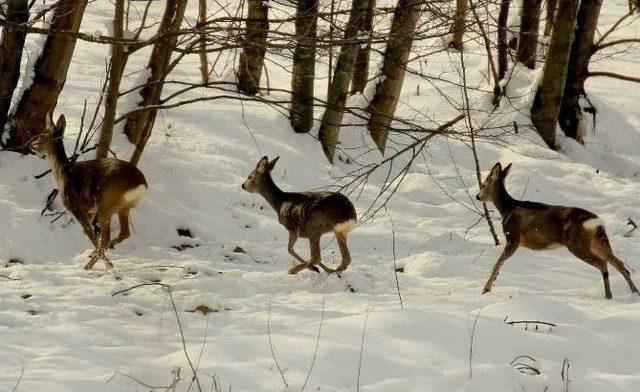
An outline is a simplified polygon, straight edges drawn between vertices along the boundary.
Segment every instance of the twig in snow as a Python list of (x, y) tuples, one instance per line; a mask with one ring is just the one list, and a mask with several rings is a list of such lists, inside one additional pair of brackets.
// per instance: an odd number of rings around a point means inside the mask
[(548, 326), (550, 331), (553, 327), (557, 327), (558, 326), (554, 323), (549, 322), (534, 320), (519, 320), (507, 321), (508, 317), (504, 320), (507, 324), (512, 325), (525, 324), (525, 330), (528, 330), (529, 325), (534, 325), (534, 329), (537, 331), (541, 325)]
[(570, 380), (569, 376), (570, 364), (568, 358), (565, 358), (563, 361), (561, 375), (562, 379), (564, 383), (564, 392), (569, 392), (569, 386)]
[(126, 289), (120, 290), (111, 295), (114, 296), (133, 290), (140, 287), (154, 285), (162, 287), (168, 294), (172, 305), (178, 326), (183, 350), (188, 363), (191, 369), (193, 377), (192, 380), (194, 379), (199, 392), (202, 392), (202, 388), (199, 379), (197, 375), (197, 371), (188, 353), (182, 325), (172, 293), (171, 286), (163, 283), (157, 282), (148, 282), (132, 286)]
[(470, 336), (469, 355), (469, 377), (471, 380), (472, 376), (472, 368), (473, 348), (474, 340), (477, 323), (480, 315), (480, 311), (478, 311), (474, 320), (473, 324), (471, 328)]
[[(537, 361), (533, 357), (526, 355), (521, 355), (514, 358), (510, 363), (510, 365), (517, 369), (520, 373), (533, 376), (536, 376), (541, 374)], [(532, 362), (532, 364), (525, 363), (523, 360), (528, 360)]]
[(303, 392), (306, 386), (314, 366), (316, 361), (319, 344), (324, 317), (325, 311), (325, 301), (323, 297), (321, 316), (317, 335), (315, 347), (313, 357), (310, 366), (303, 384), (301, 388), (300, 392)]
[(25, 367), (23, 366), (17, 380), (12, 389), (12, 392), (16, 392), (18, 388), (24, 373), (25, 369)]
[(630, 218), (628, 218), (627, 225), (631, 226), (631, 229), (624, 234), (624, 237), (631, 237), (633, 232), (638, 229), (638, 227), (636, 223)]
[(398, 297), (400, 302), (401, 308), (404, 309), (403, 302), (399, 285), (398, 272), (396, 262), (395, 239), (395, 222), (388, 211), (387, 207), (385, 205), (384, 209), (388, 216), (391, 223), (392, 239), (392, 246), (393, 264), (393, 268), (395, 276), (396, 285)]
[(360, 390), (360, 379), (363, 359), (364, 349), (365, 337), (368, 319), (371, 313), (375, 307), (375, 304), (367, 310), (364, 322), (361, 339), (361, 345), (360, 349), (359, 362), (357, 376), (357, 387), (356, 391), (359, 392)]
[[(210, 314), (207, 314), (205, 327), (205, 331), (204, 331), (202, 344), (196, 364), (196, 372), (198, 371), (201, 360), (204, 350), (208, 335), (208, 330), (210, 318)], [(193, 385), (194, 381), (193, 377), (192, 379), (187, 390), (189, 392), (191, 389)]]
[(284, 372), (276, 358), (275, 351), (272, 341), (271, 330), (270, 326), (271, 314), (271, 299), (268, 304), (268, 311), (267, 328), (268, 336), (270, 351), (272, 358), (281, 377), (284, 384), (285, 388), (288, 387), (288, 384), (284, 374)]
[(181, 379), (181, 367), (175, 367), (171, 372), (172, 382), (168, 385), (154, 385), (148, 384), (140, 380), (131, 374), (123, 373), (119, 371), (115, 371), (113, 375), (104, 383), (109, 384), (117, 376), (121, 376), (127, 378), (144, 387), (153, 390), (158, 390), (175, 391), (178, 383)]

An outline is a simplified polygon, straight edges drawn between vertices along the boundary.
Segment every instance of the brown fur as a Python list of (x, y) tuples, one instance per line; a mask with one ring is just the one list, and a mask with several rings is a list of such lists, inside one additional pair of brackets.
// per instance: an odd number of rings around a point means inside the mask
[[(108, 267), (113, 267), (104, 254), (107, 247), (112, 247), (128, 238), (130, 234), (128, 225), (129, 221), (129, 212), (139, 203), (146, 193), (147, 184), (144, 176), (137, 167), (128, 162), (112, 158), (104, 158), (78, 162), (72, 162), (67, 158), (62, 140), (66, 121), (62, 115), (54, 127), (49, 113), (47, 117), (47, 126), (48, 134), (38, 142), (34, 149), (48, 155), (63, 204), (71, 212), (81, 225), (85, 233), (96, 247), (84, 269), (91, 269), (101, 257)], [(113, 214), (118, 214), (120, 225), (120, 231), (117, 239), (111, 240), (110, 225)], [(97, 228), (92, 227), (96, 224)]]
[(493, 268), (492, 272), (483, 289), (483, 294), (490, 291), (502, 265), (521, 246), (534, 250), (545, 250), (564, 246), (578, 258), (600, 270), (603, 277), (606, 298), (611, 298), (607, 267), (610, 262), (624, 277), (633, 293), (639, 293), (631, 278), (623, 262), (614, 255), (604, 228), (597, 215), (581, 208), (549, 205), (513, 199), (506, 190), (504, 181), (511, 167), (509, 164), (503, 171), (501, 164), (497, 163), (485, 180), (476, 199), (495, 204), (502, 217), (502, 224), (507, 243), (503, 252)]
[[(289, 269), (289, 273), (294, 274), (306, 268), (317, 271), (316, 264), (327, 272), (339, 272), (345, 270), (350, 263), (351, 259), (347, 245), (347, 235), (357, 220), (355, 209), (347, 197), (339, 193), (329, 192), (284, 192), (272, 181), (271, 172), (278, 158), (271, 161), (265, 156), (259, 162), (254, 170), (242, 186), (244, 190), (261, 194), (278, 214), (278, 220), (289, 232), (288, 252), (301, 263)], [(334, 233), (339, 246), (342, 258), (342, 262), (336, 270), (331, 269), (322, 263), (320, 249), (320, 239), (322, 235), (330, 232)], [(311, 258), (308, 262), (298, 255), (293, 247), (299, 237), (309, 239), (310, 243)]]

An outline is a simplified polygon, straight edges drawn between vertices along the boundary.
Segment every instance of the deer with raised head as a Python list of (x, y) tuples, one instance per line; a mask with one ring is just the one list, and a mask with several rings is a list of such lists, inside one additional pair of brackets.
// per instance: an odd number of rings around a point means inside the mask
[[(34, 150), (48, 157), (54, 177), (58, 187), (58, 193), (65, 207), (78, 221), (95, 248), (84, 268), (90, 270), (101, 257), (109, 269), (114, 266), (106, 257), (105, 250), (125, 240), (130, 236), (129, 225), (130, 210), (136, 207), (146, 194), (147, 184), (144, 176), (136, 166), (128, 162), (113, 158), (103, 158), (77, 162), (69, 159), (66, 154), (63, 139), (66, 122), (62, 114), (54, 126), (50, 112), (46, 117), (45, 133), (33, 145)], [(113, 214), (119, 215), (120, 231), (117, 238), (111, 239), (110, 225)]]
[(505, 187), (505, 180), (511, 167), (511, 163), (503, 169), (501, 164), (497, 163), (486, 178), (476, 198), (481, 201), (493, 203), (501, 215), (504, 234), (506, 238), (506, 245), (493, 268), (490, 276), (483, 289), (483, 294), (491, 291), (494, 282), (503, 264), (520, 246), (534, 250), (546, 250), (564, 246), (577, 257), (600, 271), (603, 278), (606, 299), (612, 299), (607, 268), (609, 263), (622, 274), (632, 292), (637, 294), (638, 290), (631, 279), (630, 274), (624, 264), (612, 251), (605, 229), (604, 222), (595, 214), (580, 208), (549, 205), (535, 202), (517, 200), (510, 196)]
[[(271, 206), (277, 213), (279, 222), (289, 231), (288, 252), (300, 263), (289, 269), (289, 274), (295, 274), (306, 268), (319, 272), (316, 265), (321, 267), (327, 273), (344, 271), (352, 261), (347, 245), (347, 234), (354, 228), (357, 218), (355, 208), (348, 198), (341, 193), (329, 192), (284, 192), (274, 182), (270, 174), (279, 158), (279, 156), (270, 161), (264, 156), (242, 185), (243, 190), (253, 193), (259, 193)], [(320, 239), (322, 235), (333, 231), (341, 253), (342, 260), (337, 269), (331, 269), (321, 262)], [(305, 260), (295, 251), (294, 246), (298, 238), (308, 238), (310, 243), (310, 250), (311, 256), (309, 260)]]

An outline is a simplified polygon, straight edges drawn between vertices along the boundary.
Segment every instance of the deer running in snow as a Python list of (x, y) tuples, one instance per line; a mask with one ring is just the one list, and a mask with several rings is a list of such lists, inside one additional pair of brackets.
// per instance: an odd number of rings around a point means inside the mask
[[(95, 247), (85, 268), (90, 270), (101, 257), (110, 269), (113, 265), (104, 254), (107, 247), (112, 247), (130, 237), (129, 224), (129, 212), (145, 197), (148, 187), (144, 176), (136, 166), (128, 162), (113, 158), (103, 158), (77, 162), (69, 160), (64, 149), (63, 138), (66, 122), (62, 114), (54, 126), (50, 112), (46, 117), (46, 133), (35, 142), (33, 147), (37, 152), (47, 155), (63, 204), (80, 223), (84, 231)], [(118, 214), (120, 225), (120, 231), (117, 239), (111, 240), (110, 229), (111, 218), (114, 214)]]
[(502, 224), (507, 243), (502, 253), (494, 266), (490, 276), (483, 289), (483, 294), (490, 291), (502, 265), (521, 246), (534, 250), (546, 250), (564, 246), (578, 258), (600, 270), (604, 281), (605, 295), (608, 300), (612, 298), (609, 282), (607, 264), (611, 263), (622, 275), (628, 284), (632, 292), (637, 294), (638, 290), (631, 279), (630, 274), (622, 261), (614, 255), (605, 231), (604, 222), (596, 215), (584, 209), (573, 207), (556, 206), (533, 202), (516, 200), (510, 196), (505, 187), (505, 180), (511, 167), (511, 163), (503, 170), (501, 164), (497, 162), (485, 180), (476, 198), (481, 201), (492, 202), (499, 211), (502, 218)]
[[(278, 215), (278, 221), (289, 231), (288, 252), (301, 263), (289, 269), (289, 274), (295, 274), (306, 268), (317, 271), (316, 265), (320, 266), (326, 273), (340, 272), (346, 269), (351, 262), (351, 258), (347, 245), (347, 234), (354, 228), (357, 218), (354, 206), (347, 197), (340, 193), (328, 192), (284, 192), (275, 184), (270, 174), (279, 158), (279, 156), (270, 161), (264, 156), (242, 185), (243, 190), (253, 193), (258, 193), (268, 202)], [(321, 235), (329, 232), (333, 232), (338, 243), (342, 259), (341, 264), (334, 271), (321, 262), (320, 242)], [(294, 245), (299, 237), (309, 239), (311, 256), (309, 261), (305, 260), (295, 252)]]

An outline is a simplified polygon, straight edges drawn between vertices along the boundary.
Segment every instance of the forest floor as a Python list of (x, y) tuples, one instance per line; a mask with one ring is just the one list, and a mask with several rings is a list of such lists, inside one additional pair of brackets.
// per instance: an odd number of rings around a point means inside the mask
[[(364, 219), (348, 238), (354, 263), (340, 276), (302, 272), (292, 277), (286, 273), (293, 261), (286, 251), (287, 234), (264, 199), (239, 187), (262, 155), (281, 156), (273, 177), (284, 190), (307, 190), (330, 185), (356, 167), (356, 163), (328, 164), (314, 134), (294, 135), (285, 116), (261, 103), (216, 100), (161, 112), (140, 165), (149, 183), (149, 194), (132, 215), (132, 238), (109, 253), (116, 268), (107, 271), (99, 263), (92, 272), (81, 269), (92, 247), (68, 213), (52, 223), (54, 216), (39, 216), (53, 179), (33, 179), (49, 167), (46, 160), (0, 152), (0, 275), (0, 345), (0, 390), (36, 391), (147, 390), (136, 379), (152, 386), (170, 385), (173, 369), (179, 367), (183, 378), (177, 390), (187, 390), (191, 374), (181, 337), (206, 391), (214, 381), (229, 391), (315, 390), (320, 391), (639, 391), (640, 383), (640, 297), (631, 294), (621, 276), (611, 268), (613, 300), (605, 300), (600, 273), (562, 249), (538, 253), (521, 249), (505, 264), (491, 294), (481, 295), (482, 287), (502, 248), (495, 246), (473, 198), (477, 190), (473, 158), (467, 143), (453, 138), (433, 137), (387, 206), (371, 219)], [(585, 208), (597, 213), (606, 223), (613, 249), (632, 271), (640, 270), (640, 237), (626, 234), (628, 217), (640, 223), (640, 88), (627, 82), (595, 78), (586, 85), (598, 110), (595, 134), (590, 120), (585, 146), (560, 138), (561, 152), (550, 151), (528, 126), (477, 143), (484, 176), (495, 162), (514, 163), (506, 187), (517, 198)], [(109, 48), (80, 41), (55, 115), (66, 113), (68, 146), (72, 148), (84, 101), (95, 106)], [(399, 113), (429, 127), (455, 117), (460, 112), (441, 95), (461, 103), (460, 88), (449, 83), (429, 83), (412, 74), (406, 80)], [(477, 122), (525, 122), (537, 74), (517, 67), (500, 111), (491, 116), (481, 113), (491, 96), (475, 93), (471, 98)], [(343, 129), (341, 157), (352, 156), (360, 163), (379, 162), (363, 126)], [(481, 46), (470, 45), (465, 55), (469, 84), (485, 88), (486, 57)], [(81, 30), (107, 32), (111, 2), (90, 3)], [(374, 200), (386, 173), (375, 173), (361, 192), (350, 195), (361, 218)], [(428, 58), (427, 73), (452, 77), (459, 68), (459, 55), (445, 52)], [(593, 68), (631, 74), (639, 72), (640, 57), (630, 53), (596, 63)], [(272, 86), (288, 87), (289, 75), (274, 64), (284, 61), (272, 55), (268, 64)], [(198, 79), (197, 58), (188, 58), (171, 77)], [(609, 26), (624, 12), (626, 6), (605, 2), (602, 24)], [(340, 263), (336, 243), (327, 236), (323, 243), (323, 258), (328, 265)], [(145, 55), (132, 58), (127, 82), (132, 85), (145, 62)], [(112, 295), (139, 283), (169, 284), (180, 326), (168, 292), (155, 284)], [(131, 149), (120, 135), (113, 149), (126, 159)], [(511, 362), (531, 365), (541, 374), (531, 375)], [(556, 325), (511, 324), (519, 320), (538, 320)], [(327, 79), (317, 78), (317, 93), (324, 94)], [(298, 242), (299, 254), (308, 255), (308, 243)], [(189, 228), (193, 238), (178, 235), (177, 228)], [(491, 208), (496, 227), (500, 228), (499, 215)], [(638, 36), (638, 27), (622, 31)], [(28, 41), (33, 56), (37, 42)], [(362, 96), (350, 102), (362, 105)]]

